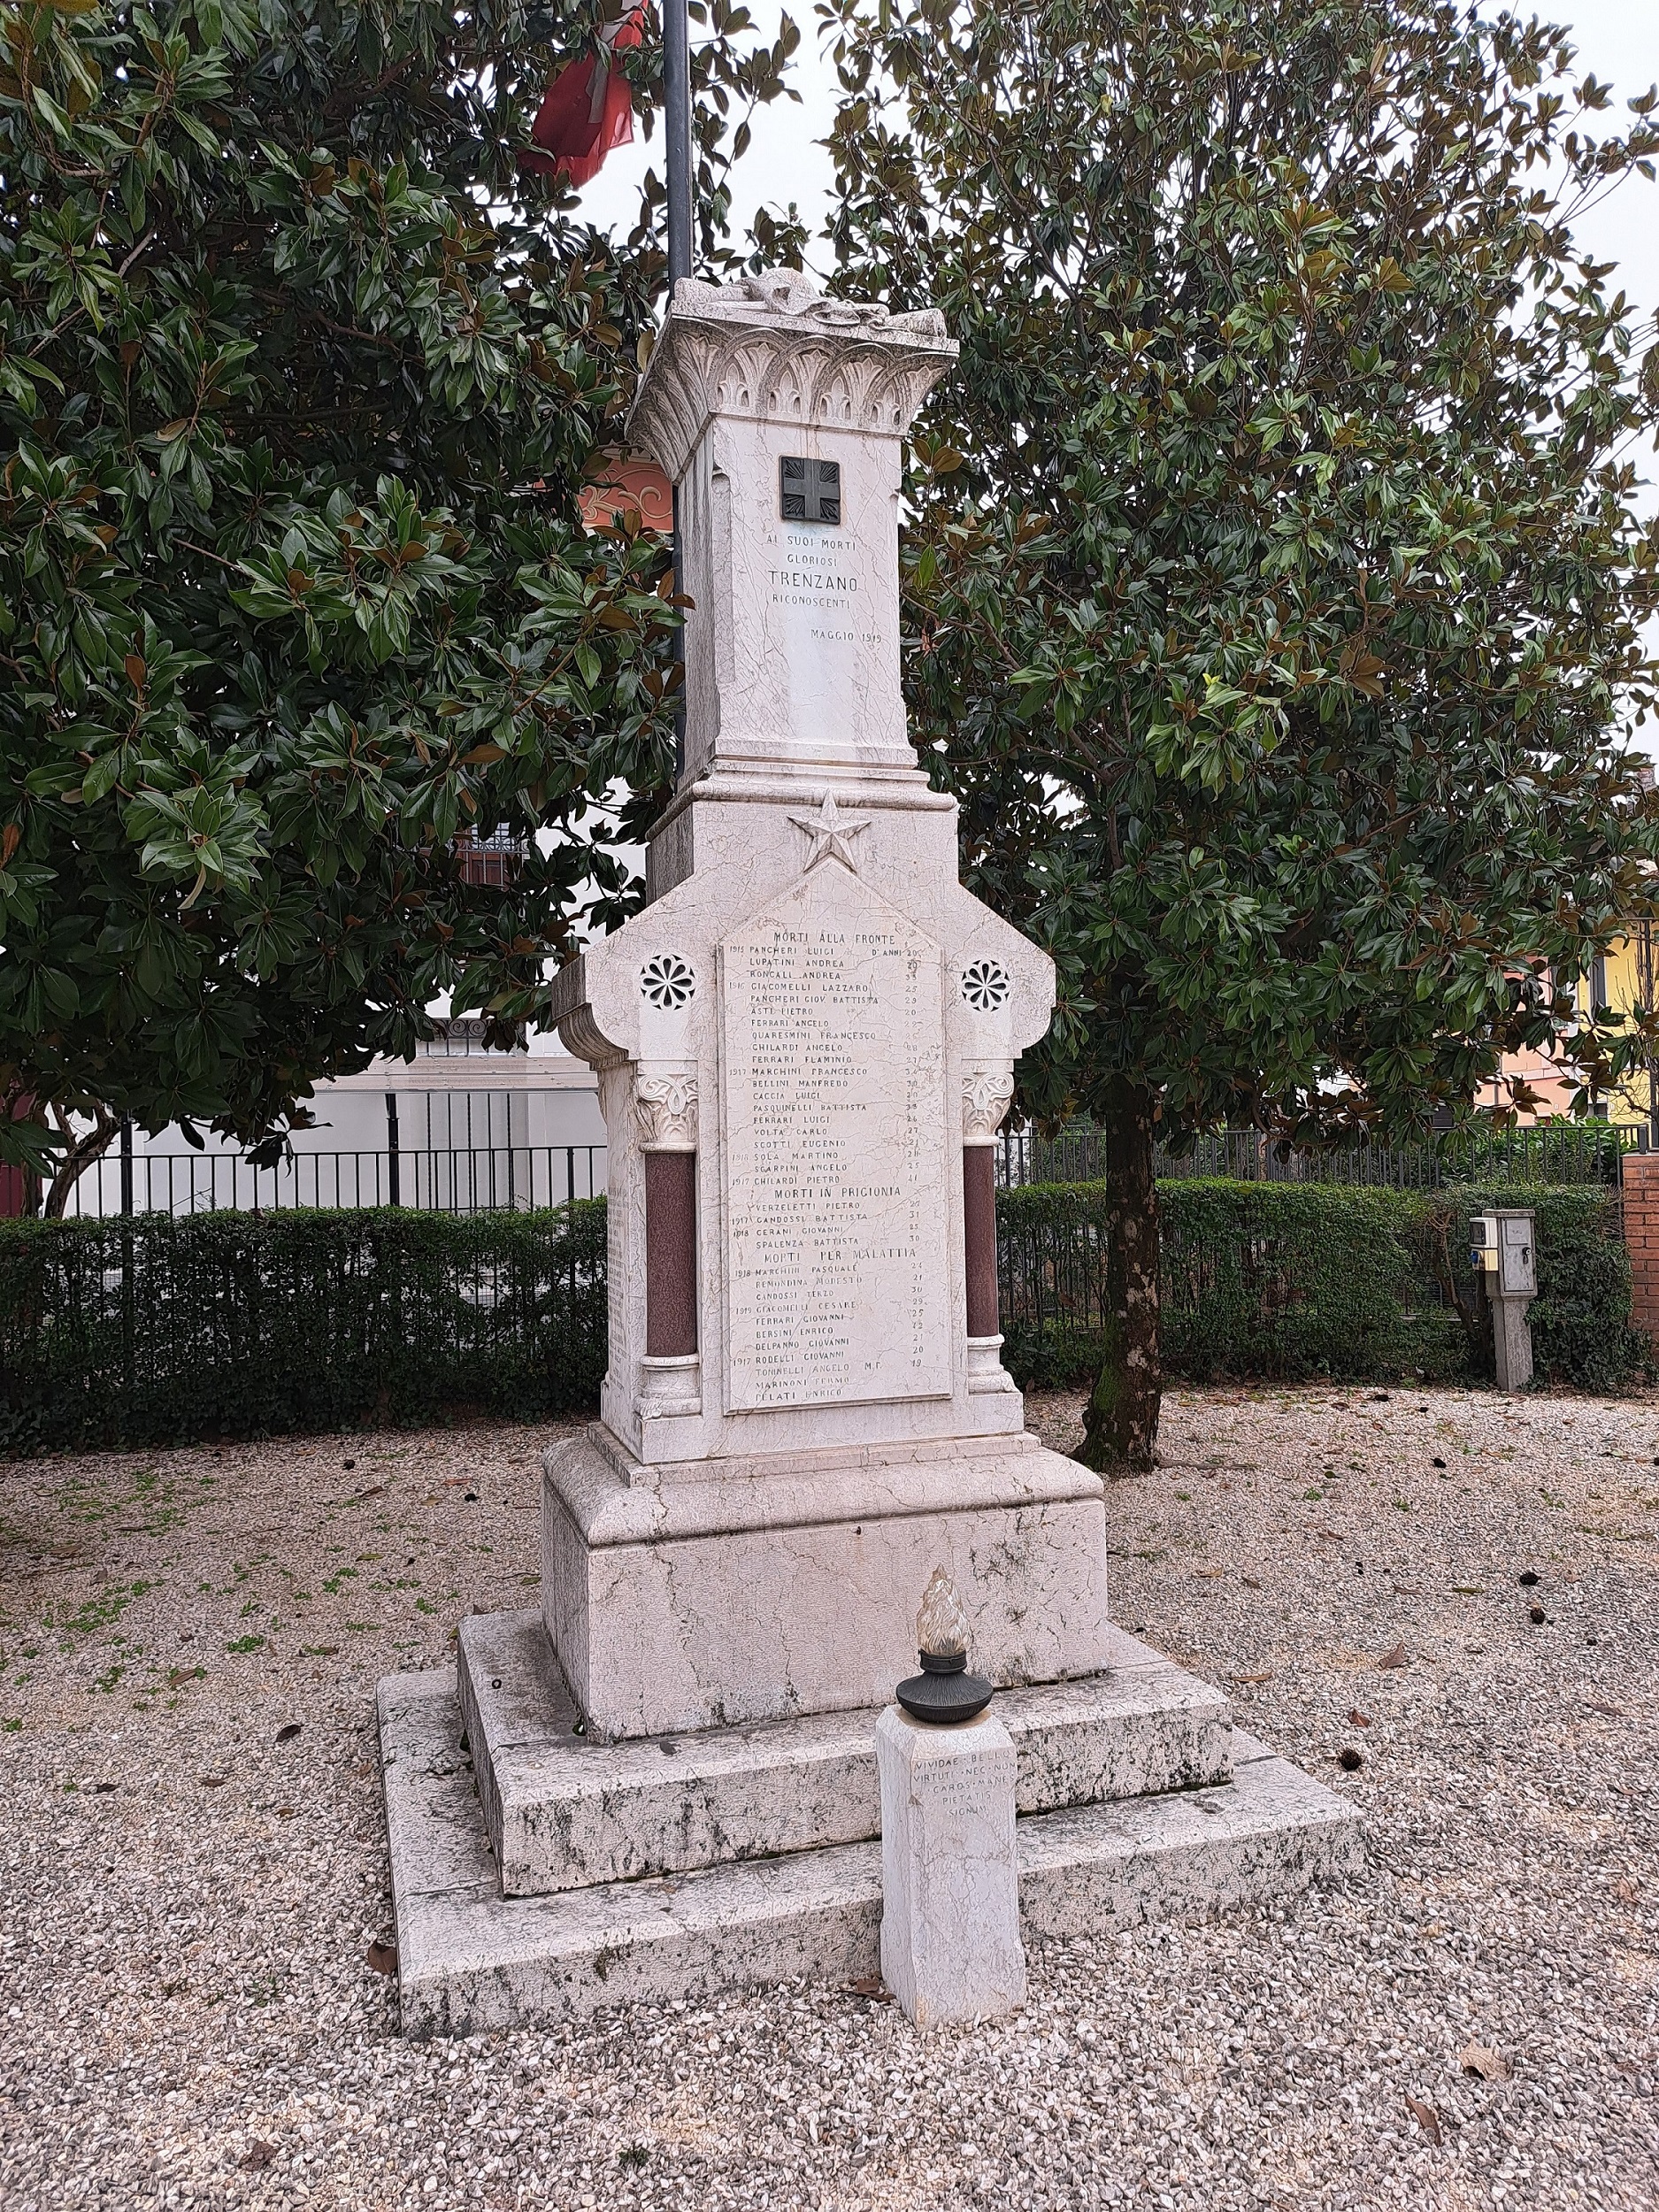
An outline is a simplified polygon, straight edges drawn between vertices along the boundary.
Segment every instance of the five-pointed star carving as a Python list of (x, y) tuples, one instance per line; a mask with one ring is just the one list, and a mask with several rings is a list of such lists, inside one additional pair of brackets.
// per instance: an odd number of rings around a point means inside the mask
[(849, 870), (856, 873), (856, 864), (849, 849), (851, 840), (870, 828), (870, 818), (841, 815), (833, 792), (826, 792), (818, 815), (790, 814), (789, 822), (801, 828), (813, 842), (804, 866), (809, 870), (827, 855), (842, 862)]

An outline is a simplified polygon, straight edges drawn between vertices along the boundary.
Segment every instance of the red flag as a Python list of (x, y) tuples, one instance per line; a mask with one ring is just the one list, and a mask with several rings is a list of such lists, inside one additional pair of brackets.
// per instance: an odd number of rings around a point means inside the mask
[(552, 78), (530, 135), (535, 150), (520, 150), (519, 165), (541, 174), (565, 176), (578, 188), (594, 179), (610, 151), (633, 141), (631, 88), (626, 77), (612, 66), (611, 57), (618, 50), (641, 45), (644, 8), (637, 6), (600, 35), (601, 52), (566, 65)]

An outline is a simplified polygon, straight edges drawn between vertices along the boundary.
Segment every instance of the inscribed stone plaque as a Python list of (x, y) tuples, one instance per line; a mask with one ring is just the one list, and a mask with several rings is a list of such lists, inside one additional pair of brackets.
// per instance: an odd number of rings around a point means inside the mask
[(825, 858), (776, 904), (721, 947), (723, 1032), (722, 1130), (729, 1240), (726, 1255), (727, 1405), (736, 1410), (947, 1395), (950, 1387), (947, 1282), (947, 1171), (953, 1159), (945, 1116), (941, 957), (936, 945), (837, 860)]
[(850, 731), (880, 730), (884, 741), (907, 747), (900, 693), (896, 573), (890, 503), (845, 470), (842, 473), (844, 527), (766, 518), (740, 546), (733, 595), (755, 642), (749, 655), (755, 686), (750, 706), (761, 729), (776, 732), (780, 713), (791, 747), (844, 749)]

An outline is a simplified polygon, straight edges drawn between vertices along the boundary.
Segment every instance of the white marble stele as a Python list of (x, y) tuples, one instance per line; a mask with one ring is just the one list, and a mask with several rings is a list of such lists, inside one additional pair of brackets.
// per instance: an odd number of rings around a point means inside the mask
[[(964, 1598), (980, 1663), (999, 1685), (1058, 1679), (1097, 1671), (1107, 1624), (1104, 1501), (1098, 1479), (1030, 1437), (995, 1339), (967, 1333), (964, 1152), (992, 1143), (1012, 1093), (1015, 1059), (1047, 1030), (1055, 991), (1050, 959), (959, 886), (955, 802), (930, 789), (906, 736), (897, 656), (900, 440), (955, 350), (935, 314), (900, 317), (829, 301), (790, 275), (723, 287), (681, 282), (638, 396), (630, 432), (680, 484), (688, 616), (686, 773), (649, 843), (648, 907), (561, 973), (555, 1000), (564, 1041), (596, 1067), (609, 1139), (610, 1365), (594, 1430), (549, 1456), (543, 1518), (543, 1617), (563, 1670), (595, 1734), (613, 1740), (879, 1705), (912, 1663), (908, 1624), (930, 1567), (943, 1560)], [(669, 1145), (695, 1155), (696, 1350), (665, 1357), (648, 1348), (647, 1156)], [(839, 469), (840, 520), (784, 520), (780, 464), (789, 457)]]
[(921, 1724), (895, 1706), (882, 1711), (875, 1731), (880, 1793), (883, 1907), (879, 1950), (883, 1979), (910, 2020), (923, 2028), (995, 2016), (1019, 2008), (1025, 1993), (1025, 1958), (1020, 1934), (1016, 1830), (1016, 1748), (1007, 1729), (991, 1710), (965, 1724), (938, 1726)]
[[(989, 1317), (986, 1248), (989, 1161), (1021, 1054), (1045, 1035), (1055, 999), (1052, 962), (958, 882), (956, 803), (931, 787), (909, 742), (900, 679), (898, 553), (902, 437), (956, 351), (939, 318), (830, 301), (791, 273), (676, 286), (629, 421), (629, 438), (680, 486), (687, 669), (684, 771), (648, 845), (646, 907), (558, 974), (553, 1008), (565, 1044), (596, 1069), (609, 1147), (609, 1362), (597, 1421), (545, 1459), (540, 1634), (463, 1635), (461, 1681), (388, 1685), (381, 1701), (406, 2021), (419, 2030), (531, 2019), (649, 1987), (661, 1994), (870, 1957), (868, 1863), (875, 1789), (852, 1751), (915, 1662), (910, 1624), (929, 1571), (941, 1565), (959, 1592), (978, 1670), (1017, 1701), (1025, 1789), (1052, 1829), (1039, 1888), (1071, 1899), (1056, 1926), (1168, 1890), (1132, 1872), (1144, 1824), (1106, 1815), (1107, 1802), (1176, 1804), (1181, 1777), (1226, 1791), (1224, 1753), (1195, 1747), (1191, 1706), (1164, 1684), (1153, 1705), (1117, 1693), (1102, 1481), (1031, 1434)], [(1349, 1842), (1296, 1844), (1312, 1785), (1273, 1782), (1237, 1802), (1224, 1892), (1310, 1878), (1347, 1853)], [(606, 1873), (651, 1867), (695, 1886), (691, 1917), (641, 1918), (639, 1888)], [(1205, 1811), (1152, 1823), (1203, 1889), (1202, 1837), (1222, 1830)], [(780, 1868), (825, 1852), (835, 1864), (737, 1880), (731, 1863), (759, 1852)], [(1079, 1802), (1059, 1779), (1084, 1741), (1097, 1800)], [(678, 1810), (649, 1780), (653, 1759), (687, 1778)], [(1347, 1839), (1343, 1809), (1322, 1803), (1315, 1828)], [(723, 1732), (759, 1730), (764, 1745), (719, 1746)]]

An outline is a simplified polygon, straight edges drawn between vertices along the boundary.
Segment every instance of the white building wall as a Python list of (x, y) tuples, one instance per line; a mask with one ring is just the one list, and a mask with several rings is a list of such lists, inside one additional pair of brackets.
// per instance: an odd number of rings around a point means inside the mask
[[(370, 1205), (390, 1202), (466, 1211), (486, 1207), (543, 1205), (604, 1193), (605, 1136), (594, 1073), (551, 1037), (534, 1039), (527, 1050), (504, 1053), (472, 1048), (476, 1025), (455, 1025), (413, 1061), (380, 1060), (361, 1073), (319, 1084), (309, 1101), (316, 1125), (293, 1133), (288, 1158), (275, 1170), (251, 1171), (236, 1145), (209, 1135), (197, 1151), (175, 1125), (153, 1136), (134, 1132), (130, 1175), (134, 1209), (184, 1213), (212, 1206)], [(71, 1211), (108, 1215), (123, 1210), (123, 1161), (116, 1148), (81, 1179)], [(396, 1156), (394, 1166), (389, 1099), (396, 1102)]]

